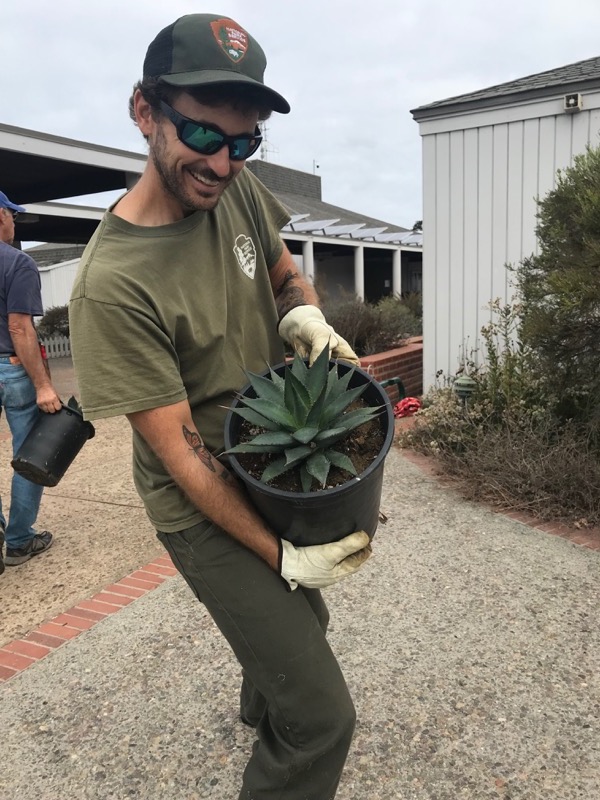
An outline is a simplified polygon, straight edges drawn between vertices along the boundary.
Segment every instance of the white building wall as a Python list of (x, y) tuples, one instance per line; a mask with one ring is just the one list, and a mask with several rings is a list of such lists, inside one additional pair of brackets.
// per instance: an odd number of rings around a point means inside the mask
[(79, 259), (69, 261), (39, 269), (41, 281), (41, 286), (42, 300), (44, 311), (52, 307), (67, 305), (69, 301), (79, 262)]
[(423, 146), (424, 292), (424, 377), (426, 386), (433, 384), (438, 370), (453, 376), (463, 355), (469, 356), (479, 345), (481, 327), (490, 321), (489, 302), (497, 297), (508, 302), (514, 293), (506, 266), (536, 252), (536, 197), (542, 197), (556, 185), (556, 170), (572, 165), (574, 155), (584, 152), (587, 144), (600, 145), (600, 92), (583, 95), (584, 110), (573, 113), (563, 112), (563, 95), (530, 103), (485, 111), (478, 111), (419, 123)]

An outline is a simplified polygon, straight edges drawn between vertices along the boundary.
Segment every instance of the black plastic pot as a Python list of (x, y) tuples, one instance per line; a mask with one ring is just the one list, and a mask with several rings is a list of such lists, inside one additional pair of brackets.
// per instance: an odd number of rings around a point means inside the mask
[[(364, 383), (368, 384), (361, 398), (371, 406), (383, 406), (379, 419), (384, 430), (384, 443), (377, 457), (362, 474), (336, 487), (308, 493), (285, 491), (270, 486), (256, 479), (245, 471), (234, 454), (228, 456), (231, 467), (244, 484), (254, 505), (276, 533), (297, 546), (306, 546), (336, 541), (355, 531), (364, 530), (373, 538), (378, 524), (385, 458), (392, 444), (394, 432), (394, 418), (391, 404), (386, 392), (374, 378), (360, 368), (356, 368), (349, 385), (352, 389)], [(229, 411), (225, 423), (225, 448), (229, 449), (237, 444), (243, 419), (231, 409), (240, 406), (240, 399), (236, 398)], [(348, 363), (339, 360), (338, 369), (340, 376), (352, 368)], [(241, 392), (242, 396), (255, 397), (254, 391), (249, 384)], [(287, 367), (284, 363), (273, 368), (276, 373), (282, 375)], [(268, 368), (262, 375), (269, 376)]]
[(93, 438), (95, 430), (91, 423), (84, 420), (82, 414), (64, 404), (60, 411), (53, 413), (40, 413), (37, 420), (11, 463), (15, 472), (33, 483), (45, 486), (55, 486), (61, 479), (87, 440)]

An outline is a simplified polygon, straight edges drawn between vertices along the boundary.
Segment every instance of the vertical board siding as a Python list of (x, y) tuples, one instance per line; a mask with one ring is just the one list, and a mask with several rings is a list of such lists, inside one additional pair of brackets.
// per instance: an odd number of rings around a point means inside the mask
[(506, 295), (507, 232), (508, 210), (508, 125), (500, 124), (493, 127), (493, 152), (492, 205), (493, 209), (491, 282), (488, 302), (499, 297), (503, 299)]
[(449, 279), (448, 314), (450, 321), (448, 343), (448, 356), (451, 361), (459, 356), (463, 338), (463, 326), (453, 324), (452, 320), (456, 317), (462, 322), (460, 313), (456, 311), (462, 307), (464, 292), (464, 215), (463, 211), (464, 201), (464, 132), (459, 131), (450, 133), (450, 182), (449, 207), (450, 215), (449, 236)]
[(479, 272), (478, 267), (479, 223), (479, 137), (477, 128), (464, 131), (464, 195), (462, 205), (462, 227), (464, 259), (464, 287), (462, 313), (459, 307), (455, 308), (453, 320), (456, 336), (460, 338), (459, 346), (466, 350), (465, 356), (470, 356), (469, 350), (476, 345), (472, 331), (477, 331), (478, 311)]
[(42, 302), (45, 311), (51, 307), (67, 305), (69, 301), (72, 289), (79, 263), (79, 259), (56, 265), (49, 269), (44, 269), (40, 270)]
[[(548, 117), (540, 120), (539, 139), (539, 164), (537, 194), (538, 198), (543, 198), (547, 193), (555, 188), (556, 184), (556, 117)], [(540, 155), (544, 153), (549, 154), (545, 158)]]
[[(572, 142), (571, 167), (573, 164), (573, 155), (584, 152), (590, 140), (590, 137), (589, 114), (580, 114), (570, 115), (572, 129), (571, 144)], [(596, 144), (599, 143), (596, 136)]]
[(559, 117), (555, 117), (555, 126), (556, 130), (554, 160), (554, 165), (555, 171), (567, 167), (571, 165), (572, 151), (572, 120), (570, 115), (562, 115)]
[(449, 354), (449, 333), (451, 316), (449, 306), (450, 290), (450, 216), (449, 212), (451, 204), (450, 189), (450, 134), (442, 134), (437, 137), (436, 148), (436, 207), (437, 235), (438, 243), (436, 265), (436, 348), (439, 357), (448, 362)]
[(428, 188), (423, 194), (423, 216), (431, 221), (432, 236), (424, 236), (423, 249), (423, 329), (424, 339), (428, 344), (424, 349), (423, 361), (424, 365), (424, 381), (428, 386), (435, 382), (436, 365), (440, 361), (437, 351), (437, 337), (436, 333), (437, 325), (436, 315), (437, 291), (437, 243), (436, 202), (435, 176), (437, 170), (435, 136), (428, 136), (422, 138), (422, 164), (423, 186)]
[[(490, 321), (490, 312), (487, 307), (491, 298), (492, 272), (492, 249), (494, 236), (493, 219), (493, 151), (494, 139), (492, 126), (485, 126), (479, 130), (479, 178), (478, 185), (479, 207), (478, 238), (478, 282), (476, 328), (468, 333), (471, 344), (477, 349), (479, 345), (481, 327)], [(455, 368), (450, 370), (454, 374)]]
[[(509, 125), (508, 132), (507, 196), (507, 216), (506, 257), (508, 263), (514, 264), (521, 259), (523, 238), (522, 185), (522, 177), (524, 156), (523, 143), (523, 122), (516, 122)], [(510, 274), (505, 275), (505, 296), (508, 300), (515, 291), (510, 282)]]
[[(537, 252), (536, 226), (537, 202), (556, 186), (556, 171), (572, 165), (575, 155), (584, 152), (587, 145), (600, 146), (600, 108), (587, 108), (575, 114), (553, 113), (538, 117), (531, 115), (532, 107), (523, 106), (523, 119), (514, 119), (515, 108), (494, 111), (487, 115), (477, 112), (478, 120), (493, 120), (493, 124), (472, 125), (465, 114), (464, 128), (458, 129), (455, 119), (448, 119), (448, 130), (439, 130), (423, 136), (424, 270), (424, 386), (433, 385), (438, 370), (453, 376), (463, 356), (468, 357), (480, 343), (481, 327), (490, 321), (489, 302), (496, 298), (508, 303), (516, 290), (506, 266)], [(584, 103), (600, 105), (599, 94), (584, 99)]]
[(535, 224), (537, 209), (539, 170), (539, 131), (540, 127), (538, 118), (524, 121), (523, 139), (524, 156), (522, 178), (522, 205), (523, 221), (522, 256), (528, 256), (535, 253), (537, 243), (535, 231)]

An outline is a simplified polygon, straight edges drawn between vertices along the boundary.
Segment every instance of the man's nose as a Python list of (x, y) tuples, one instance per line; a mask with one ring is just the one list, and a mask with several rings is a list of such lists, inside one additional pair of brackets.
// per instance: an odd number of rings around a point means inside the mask
[(226, 177), (231, 172), (231, 165), (229, 155), (229, 150), (228, 145), (224, 144), (216, 153), (206, 157), (207, 166), (218, 176), (222, 178)]

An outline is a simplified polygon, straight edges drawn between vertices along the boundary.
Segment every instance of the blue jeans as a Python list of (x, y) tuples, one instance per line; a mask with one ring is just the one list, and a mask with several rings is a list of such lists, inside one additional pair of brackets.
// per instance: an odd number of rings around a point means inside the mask
[[(7, 358), (0, 358), (0, 413), (3, 408), (12, 436), (13, 457), (17, 452), (41, 412), (36, 405), (36, 391), (24, 367), (10, 364)], [(43, 491), (43, 487), (32, 483), (15, 473), (12, 478), (10, 511), (8, 526), (2, 508), (2, 503), (0, 497), (0, 520), (6, 527), (5, 537), (7, 548), (21, 548), (33, 538), (35, 531), (32, 527), (37, 517)]]

